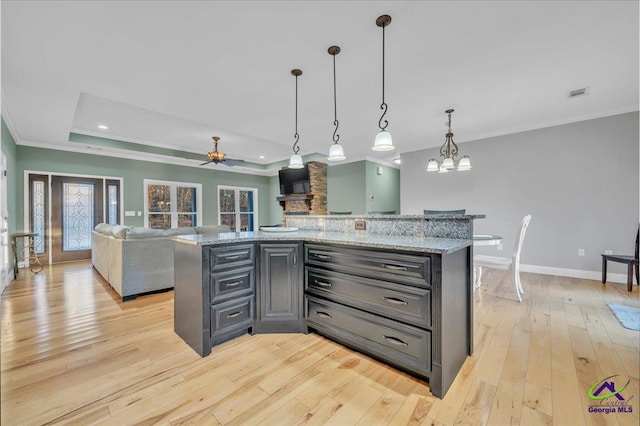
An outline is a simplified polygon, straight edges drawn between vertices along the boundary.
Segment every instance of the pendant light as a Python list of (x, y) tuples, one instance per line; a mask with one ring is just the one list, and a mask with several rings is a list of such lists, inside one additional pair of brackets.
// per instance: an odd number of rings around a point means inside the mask
[(334, 143), (330, 148), (329, 152), (328, 161), (340, 161), (346, 159), (342, 146), (338, 142), (341, 136), (337, 134), (339, 123), (337, 117), (337, 107), (336, 84), (336, 74), (335, 59), (336, 55), (340, 53), (341, 50), (339, 46), (332, 46), (328, 48), (328, 52), (333, 58), (333, 83), (334, 105), (334, 121), (333, 123), (335, 127), (332, 138)]
[(390, 151), (395, 149), (392, 142), (391, 134), (385, 130), (388, 125), (388, 121), (384, 119), (384, 126), (383, 123), (384, 116), (386, 115), (388, 106), (385, 102), (385, 27), (389, 25), (391, 21), (391, 17), (388, 15), (382, 15), (376, 19), (376, 25), (382, 28), (382, 103), (380, 107), (383, 112), (379, 122), (380, 131), (376, 136), (373, 148), (374, 151)]
[(294, 135), (295, 141), (293, 145), (293, 153), (290, 158), (289, 168), (296, 169), (300, 169), (304, 167), (302, 157), (298, 153), (300, 149), (298, 145), (299, 137), (297, 126), (298, 110), (298, 77), (302, 75), (302, 71), (298, 69), (293, 69), (290, 73), (296, 77), (295, 84), (295, 131)]
[[(440, 165), (437, 160), (433, 158), (428, 161), (427, 170), (429, 172), (433, 172), (446, 173), (455, 168), (455, 158), (458, 154), (458, 146), (453, 140), (453, 134), (451, 128), (451, 115), (454, 111), (454, 109), (449, 109), (444, 112), (448, 115), (448, 122), (446, 124), (448, 128), (445, 142), (440, 149), (440, 155), (443, 159)], [(466, 155), (459, 160), (457, 170), (460, 171), (467, 171), (471, 169), (470, 157)]]

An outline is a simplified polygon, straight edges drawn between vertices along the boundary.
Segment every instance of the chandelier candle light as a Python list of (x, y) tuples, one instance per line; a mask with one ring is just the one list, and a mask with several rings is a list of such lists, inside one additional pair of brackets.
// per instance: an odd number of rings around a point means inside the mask
[(372, 150), (377, 151), (390, 151), (395, 149), (392, 142), (392, 138), (390, 133), (385, 130), (388, 125), (388, 121), (384, 119), (384, 126), (383, 123), (384, 116), (386, 115), (388, 106), (385, 102), (385, 27), (389, 25), (391, 21), (391, 17), (388, 15), (382, 15), (376, 19), (376, 25), (382, 28), (382, 103), (380, 107), (383, 112), (379, 122), (380, 131), (376, 136)]
[(293, 154), (290, 158), (289, 168), (296, 169), (300, 169), (304, 167), (303, 163), (302, 158), (298, 153), (300, 149), (298, 145), (299, 137), (297, 126), (298, 110), (298, 77), (302, 75), (302, 71), (298, 69), (292, 69), (291, 74), (295, 76), (296, 80), (295, 85), (295, 131), (294, 135), (295, 141), (293, 145)]
[(336, 84), (336, 74), (335, 59), (336, 55), (340, 53), (341, 49), (337, 46), (332, 46), (328, 48), (328, 52), (333, 58), (333, 83), (334, 105), (334, 123), (335, 129), (333, 133), (333, 140), (334, 144), (330, 148), (329, 152), (328, 161), (340, 161), (346, 159), (342, 146), (338, 142), (341, 136), (337, 134), (339, 123), (337, 116), (337, 107)]
[[(454, 109), (449, 109), (444, 112), (448, 115), (448, 122), (446, 124), (448, 128), (445, 142), (440, 149), (440, 155), (443, 159), (440, 165), (436, 159), (432, 158), (428, 161), (427, 170), (429, 172), (434, 172), (447, 173), (455, 168), (454, 160), (458, 153), (458, 146), (453, 140), (453, 134), (451, 128), (451, 115), (454, 111)], [(458, 171), (467, 171), (471, 169), (470, 157), (466, 155), (459, 160), (457, 168)]]

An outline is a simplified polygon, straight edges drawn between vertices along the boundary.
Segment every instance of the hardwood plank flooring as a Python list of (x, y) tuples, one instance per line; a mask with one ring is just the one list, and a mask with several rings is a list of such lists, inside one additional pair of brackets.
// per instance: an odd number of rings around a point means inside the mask
[[(636, 425), (640, 423), (640, 333), (623, 328), (606, 305), (610, 302), (640, 307), (638, 285), (628, 294), (627, 285), (523, 273), (524, 303), (517, 303), (508, 272), (487, 270), (481, 290), (475, 293), (475, 353), (469, 357), (443, 400), (433, 397), (427, 383), (315, 334), (245, 335), (214, 348), (211, 355), (202, 359), (173, 332), (173, 292), (145, 296), (123, 303), (87, 261), (48, 266), (37, 276), (24, 269), (1, 297), (0, 422), (4, 425), (78, 424), (243, 425), (430, 425), (477, 424)], [(590, 386), (613, 374), (618, 387), (631, 380), (622, 394), (632, 412), (591, 413), (588, 406), (599, 404), (587, 396)]]

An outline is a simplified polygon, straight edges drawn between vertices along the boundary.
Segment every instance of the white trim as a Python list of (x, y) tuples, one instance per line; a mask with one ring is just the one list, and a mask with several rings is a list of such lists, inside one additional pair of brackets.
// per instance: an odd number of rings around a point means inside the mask
[(149, 216), (148, 195), (148, 185), (165, 185), (170, 187), (171, 212), (171, 228), (178, 228), (178, 217), (177, 204), (175, 201), (177, 198), (177, 186), (196, 188), (196, 213), (197, 219), (196, 226), (204, 225), (204, 218), (202, 202), (202, 183), (196, 183), (176, 181), (170, 181), (151, 179), (143, 179), (143, 203), (144, 227), (149, 227), (148, 216)]
[[(601, 281), (602, 273), (601, 271), (593, 271), (562, 268), (542, 266), (538, 265), (530, 265), (520, 264), (520, 270), (523, 272), (527, 272), (548, 275), (567, 277), (585, 279)], [(607, 272), (607, 282), (618, 283), (622, 283), (626, 284), (628, 275), (620, 273), (615, 273)]]
[(257, 231), (259, 227), (258, 222), (259, 217), (258, 213), (259, 195), (258, 188), (244, 187), (224, 185), (217, 185), (217, 195), (218, 199), (217, 214), (218, 225), (222, 224), (221, 223), (220, 218), (220, 190), (234, 190), (236, 193), (235, 200), (235, 204), (236, 224), (238, 225), (241, 223), (240, 218), (239, 199), (238, 192), (242, 190), (243, 191), (251, 191), (254, 193), (253, 200), (253, 204), (254, 208), (253, 213), (253, 231)]

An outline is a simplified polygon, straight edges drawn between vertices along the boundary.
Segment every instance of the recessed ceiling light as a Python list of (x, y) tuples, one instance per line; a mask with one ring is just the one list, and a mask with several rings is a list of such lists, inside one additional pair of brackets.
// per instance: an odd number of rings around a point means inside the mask
[(99, 124), (97, 127), (102, 130), (108, 130), (109, 128), (108, 126), (103, 124)]
[(265, 156), (264, 155), (260, 155), (259, 158), (261, 159), (265, 159)]
[(401, 164), (401, 158), (397, 158), (392, 161), (396, 164)]

